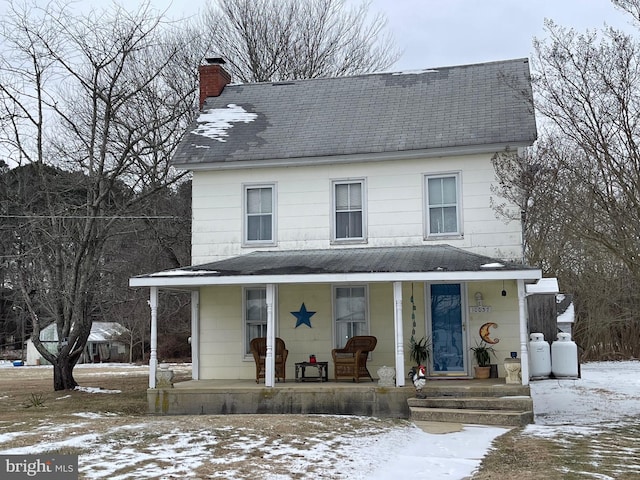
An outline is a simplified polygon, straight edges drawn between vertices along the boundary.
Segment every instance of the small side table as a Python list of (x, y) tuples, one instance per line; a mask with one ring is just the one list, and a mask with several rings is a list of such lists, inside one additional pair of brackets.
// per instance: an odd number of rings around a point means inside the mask
[[(303, 362), (295, 363), (295, 381), (298, 382), (312, 381), (327, 382), (328, 380), (328, 362), (318, 362), (313, 363), (307, 362)], [(317, 367), (317, 376), (306, 376), (306, 369), (309, 367)]]

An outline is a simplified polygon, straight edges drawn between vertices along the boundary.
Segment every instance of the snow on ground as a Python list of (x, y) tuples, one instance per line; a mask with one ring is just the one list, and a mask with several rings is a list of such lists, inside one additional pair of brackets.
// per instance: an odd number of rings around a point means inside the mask
[(82, 391), (86, 393), (104, 393), (106, 394), (121, 393), (121, 390), (113, 390), (103, 389), (95, 387), (85, 387), (79, 386), (74, 389), (80, 391)]
[[(113, 431), (104, 436), (93, 434), (79, 434), (63, 441), (43, 442), (33, 446), (8, 450), (0, 450), (0, 454), (34, 453), (77, 445), (92, 446), (91, 453), (80, 456), (80, 470), (90, 478), (190, 478), (195, 468), (206, 463), (218, 463), (230, 469), (226, 478), (240, 478), (233, 469), (233, 464), (252, 458), (252, 451), (262, 450), (264, 457), (281, 457), (286, 459), (289, 474), (260, 472), (260, 477), (269, 480), (281, 480), (293, 478), (336, 478), (383, 480), (394, 478), (431, 479), (462, 479), (471, 475), (478, 466), (496, 437), (507, 431), (502, 428), (467, 425), (455, 433), (430, 434), (413, 425), (403, 425), (367, 432), (363, 435), (346, 436), (329, 439), (310, 435), (307, 441), (314, 444), (314, 448), (293, 444), (266, 443), (259, 433), (233, 429), (231, 443), (225, 446), (225, 457), (214, 459), (211, 455), (218, 439), (211, 431), (194, 429), (187, 431), (177, 427), (143, 450), (136, 449), (136, 437), (133, 433), (153, 429), (151, 422), (117, 428), (121, 433)], [(525, 428), (527, 434), (550, 437), (570, 431), (585, 432), (623, 422), (631, 417), (640, 415), (640, 361), (591, 363), (582, 366), (582, 379), (544, 380), (530, 383), (536, 416), (536, 423)], [(114, 476), (115, 466), (145, 464), (132, 476)], [(123, 446), (122, 429), (130, 429), (130, 440)], [(120, 445), (109, 444), (108, 437), (120, 437)], [(170, 459), (170, 463), (153, 463), (161, 458)], [(309, 477), (303, 475), (313, 468), (316, 474)], [(78, 415), (89, 422), (93, 417), (89, 415)]]
[(570, 427), (575, 431), (592, 431), (622, 423), (633, 417), (640, 416), (640, 361), (625, 361), (621, 362), (595, 362), (582, 365), (580, 379), (544, 380), (531, 383), (531, 392), (534, 402), (535, 424), (527, 427), (526, 432), (543, 436), (552, 436), (558, 432), (567, 432)]
[[(586, 434), (590, 432), (624, 422), (629, 418), (640, 415), (640, 361), (596, 362), (582, 365), (580, 379), (553, 379), (531, 382), (531, 393), (534, 401), (535, 423), (526, 427), (525, 432), (533, 435), (552, 436), (572, 430)], [(416, 429), (405, 432), (403, 438), (395, 438), (398, 432), (392, 431), (379, 441), (380, 452), (388, 452), (379, 457), (374, 451), (368, 461), (377, 462), (377, 467), (366, 477), (371, 479), (410, 478), (418, 479), (435, 478), (463, 479), (472, 473), (479, 465), (494, 439), (507, 430), (498, 428), (466, 425), (461, 432), (442, 434), (428, 434)]]
[(535, 424), (526, 427), (523, 434), (551, 440), (557, 447), (560, 456), (564, 455), (565, 461), (561, 470), (568, 478), (596, 478), (604, 480), (612, 480), (618, 478), (640, 478), (640, 466), (637, 461), (640, 453), (637, 440), (640, 429), (640, 361), (596, 362), (583, 365), (581, 378), (573, 380), (546, 380), (532, 383), (531, 387), (535, 413)]
[(362, 459), (362, 464), (356, 468), (356, 472), (360, 471), (365, 472), (359, 476), (355, 475), (348, 478), (361, 479), (386, 480), (395, 478), (402, 479), (463, 479), (470, 475), (479, 465), (481, 460), (485, 455), (493, 439), (507, 431), (503, 428), (468, 425), (458, 432), (443, 434), (429, 434), (417, 428), (403, 430), (394, 430), (379, 439), (377, 451), (368, 452)]

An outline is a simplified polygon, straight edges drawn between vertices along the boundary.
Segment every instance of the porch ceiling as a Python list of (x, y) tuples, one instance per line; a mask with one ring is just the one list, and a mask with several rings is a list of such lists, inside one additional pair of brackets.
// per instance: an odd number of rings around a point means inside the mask
[(196, 287), (210, 285), (222, 285), (256, 283), (324, 283), (359, 282), (509, 280), (507, 279), (537, 280), (542, 277), (542, 270), (520, 264), (506, 262), (474, 253), (447, 245), (426, 245), (422, 246), (350, 248), (286, 251), (258, 251), (206, 264), (165, 271), (130, 278), (130, 286)]

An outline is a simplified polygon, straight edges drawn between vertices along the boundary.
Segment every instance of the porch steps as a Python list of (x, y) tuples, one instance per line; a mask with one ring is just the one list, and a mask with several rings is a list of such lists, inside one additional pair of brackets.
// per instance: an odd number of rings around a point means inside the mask
[(471, 385), (458, 386), (451, 382), (429, 382), (423, 390), (424, 398), (409, 398), (408, 403), (411, 420), (418, 421), (443, 422), (503, 426), (521, 426), (534, 422), (533, 403), (528, 386), (482, 383)]
[(464, 397), (460, 398), (446, 397), (418, 399), (414, 398), (409, 399), (409, 406), (413, 406), (414, 402), (421, 402), (417, 406), (425, 408), (462, 409), (485, 410), (501, 410), (524, 411), (532, 410), (532, 402), (531, 397), (520, 397)]

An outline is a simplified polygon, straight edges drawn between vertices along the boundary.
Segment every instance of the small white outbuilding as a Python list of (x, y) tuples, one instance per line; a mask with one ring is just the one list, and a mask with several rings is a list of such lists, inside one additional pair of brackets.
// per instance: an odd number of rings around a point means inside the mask
[[(119, 339), (123, 334), (127, 333), (127, 329), (117, 322), (93, 322), (89, 337), (83, 353), (78, 363), (124, 362), (128, 362), (128, 345)], [(40, 339), (49, 352), (57, 352), (58, 346), (58, 337), (55, 324), (51, 324), (45, 328), (40, 332)], [(32, 340), (28, 339), (26, 343), (27, 351), (26, 365), (38, 365), (48, 363), (37, 350), (34, 345)]]

